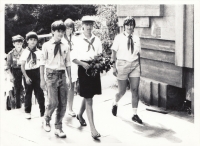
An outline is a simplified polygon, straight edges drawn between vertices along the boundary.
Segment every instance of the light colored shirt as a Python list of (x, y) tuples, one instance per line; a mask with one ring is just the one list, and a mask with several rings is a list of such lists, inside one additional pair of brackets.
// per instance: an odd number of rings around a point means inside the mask
[(45, 65), (45, 68), (47, 68), (55, 70), (65, 70), (67, 66), (68, 67), (71, 66), (70, 59), (70, 54), (69, 45), (67, 43), (63, 42), (63, 38), (61, 41), (60, 48), (61, 46), (61, 54), (63, 55), (60, 55), (59, 50), (57, 53), (55, 57), (54, 56), (55, 42), (54, 38), (51, 38), (49, 41), (44, 43), (42, 47), (42, 54), (41, 61), (41, 65)]
[[(92, 34), (91, 38), (89, 39), (86, 38), (84, 34), (80, 34), (82, 35), (78, 36), (76, 40), (77, 42), (74, 43), (74, 48), (71, 54), (72, 62), (74, 59), (86, 61), (93, 59), (94, 59), (94, 56), (96, 56), (101, 53), (102, 53), (102, 46), (101, 42), (99, 38)], [(90, 42), (91, 42), (91, 41), (95, 36), (95, 39), (93, 43), (94, 49), (94, 51), (91, 45), (90, 48), (89, 52), (88, 50), (88, 47), (89, 43), (88, 43), (83, 39), (87, 39)]]
[(7, 56), (6, 69), (10, 69), (11, 67), (16, 68), (20, 68), (21, 62), (20, 61), (20, 57), (22, 53), (24, 50), (22, 47), (21, 50), (18, 52), (15, 48), (13, 49), (9, 52)]
[[(78, 65), (73, 62), (72, 61), (73, 60), (69, 60), (71, 61), (71, 73), (72, 82), (73, 82), (77, 81), (78, 75)], [(70, 52), (70, 56), (73, 51), (74, 49), (74, 44), (77, 43), (78, 43), (77, 38), (77, 36), (72, 35), (71, 40), (71, 48), (72, 50)], [(62, 41), (62, 42), (68, 44), (68, 42), (63, 36)]]
[(23, 52), (20, 58), (21, 61), (26, 61), (25, 66), (25, 70), (30, 70), (35, 69), (40, 67), (40, 61), (42, 53), (41, 50), (37, 49), (36, 50), (34, 53), (36, 54), (36, 57), (37, 59), (35, 64), (34, 62), (31, 54), (31, 58), (28, 62), (27, 60), (29, 56), (30, 52), (30, 51), (27, 47)]
[(128, 34), (125, 32), (122, 33), (117, 35), (115, 38), (112, 46), (111, 49), (117, 52), (116, 56), (117, 58), (117, 59), (121, 60), (125, 60), (131, 62), (137, 59), (138, 59), (138, 55), (137, 54), (141, 52), (141, 48), (140, 39), (138, 36), (133, 33), (132, 36), (134, 47), (134, 51), (132, 55), (131, 50), (131, 46), (128, 51), (128, 45), (127, 47), (128, 41)]

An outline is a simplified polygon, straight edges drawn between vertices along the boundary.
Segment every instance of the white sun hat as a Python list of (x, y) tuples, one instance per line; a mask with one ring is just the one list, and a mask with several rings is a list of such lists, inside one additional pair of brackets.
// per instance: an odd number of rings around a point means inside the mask
[(95, 20), (93, 16), (85, 15), (87, 16), (83, 16), (81, 20), (82, 22), (86, 21), (90, 21), (95, 22)]

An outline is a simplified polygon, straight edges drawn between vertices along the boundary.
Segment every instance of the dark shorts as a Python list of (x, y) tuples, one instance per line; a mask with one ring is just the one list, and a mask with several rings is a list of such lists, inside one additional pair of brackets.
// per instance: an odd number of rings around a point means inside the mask
[(91, 76), (89, 76), (86, 74), (86, 70), (81, 66), (79, 66), (78, 69), (78, 75), (80, 87), (80, 96), (86, 98), (91, 98), (95, 95), (97, 94), (98, 95), (102, 93), (101, 88), (101, 86), (100, 73), (97, 73), (95, 77)]

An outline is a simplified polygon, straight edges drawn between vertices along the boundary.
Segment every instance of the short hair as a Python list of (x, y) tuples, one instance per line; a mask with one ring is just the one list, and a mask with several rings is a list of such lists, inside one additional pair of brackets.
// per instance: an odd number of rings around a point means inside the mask
[(74, 21), (69, 18), (65, 20), (64, 25), (67, 27), (69, 27), (73, 29), (73, 31), (74, 33), (75, 29)]
[(136, 25), (135, 20), (133, 17), (129, 16), (124, 19), (124, 23), (123, 24), (125, 30), (125, 25), (129, 25), (130, 24), (134, 26), (134, 29)]
[(63, 21), (59, 20), (60, 21), (56, 21), (51, 24), (51, 30), (56, 31), (56, 30), (60, 30), (65, 31), (66, 30), (66, 26), (64, 25)]
[(38, 38), (37, 33), (33, 32), (28, 32), (26, 35), (26, 40), (27, 42), (30, 38), (34, 38), (38, 40)]

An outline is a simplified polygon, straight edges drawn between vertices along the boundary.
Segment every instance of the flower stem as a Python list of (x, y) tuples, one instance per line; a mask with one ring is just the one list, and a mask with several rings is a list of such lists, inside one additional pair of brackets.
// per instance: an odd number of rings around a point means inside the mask
[(89, 76), (87, 73), (87, 69), (86, 69), (85, 73)]

